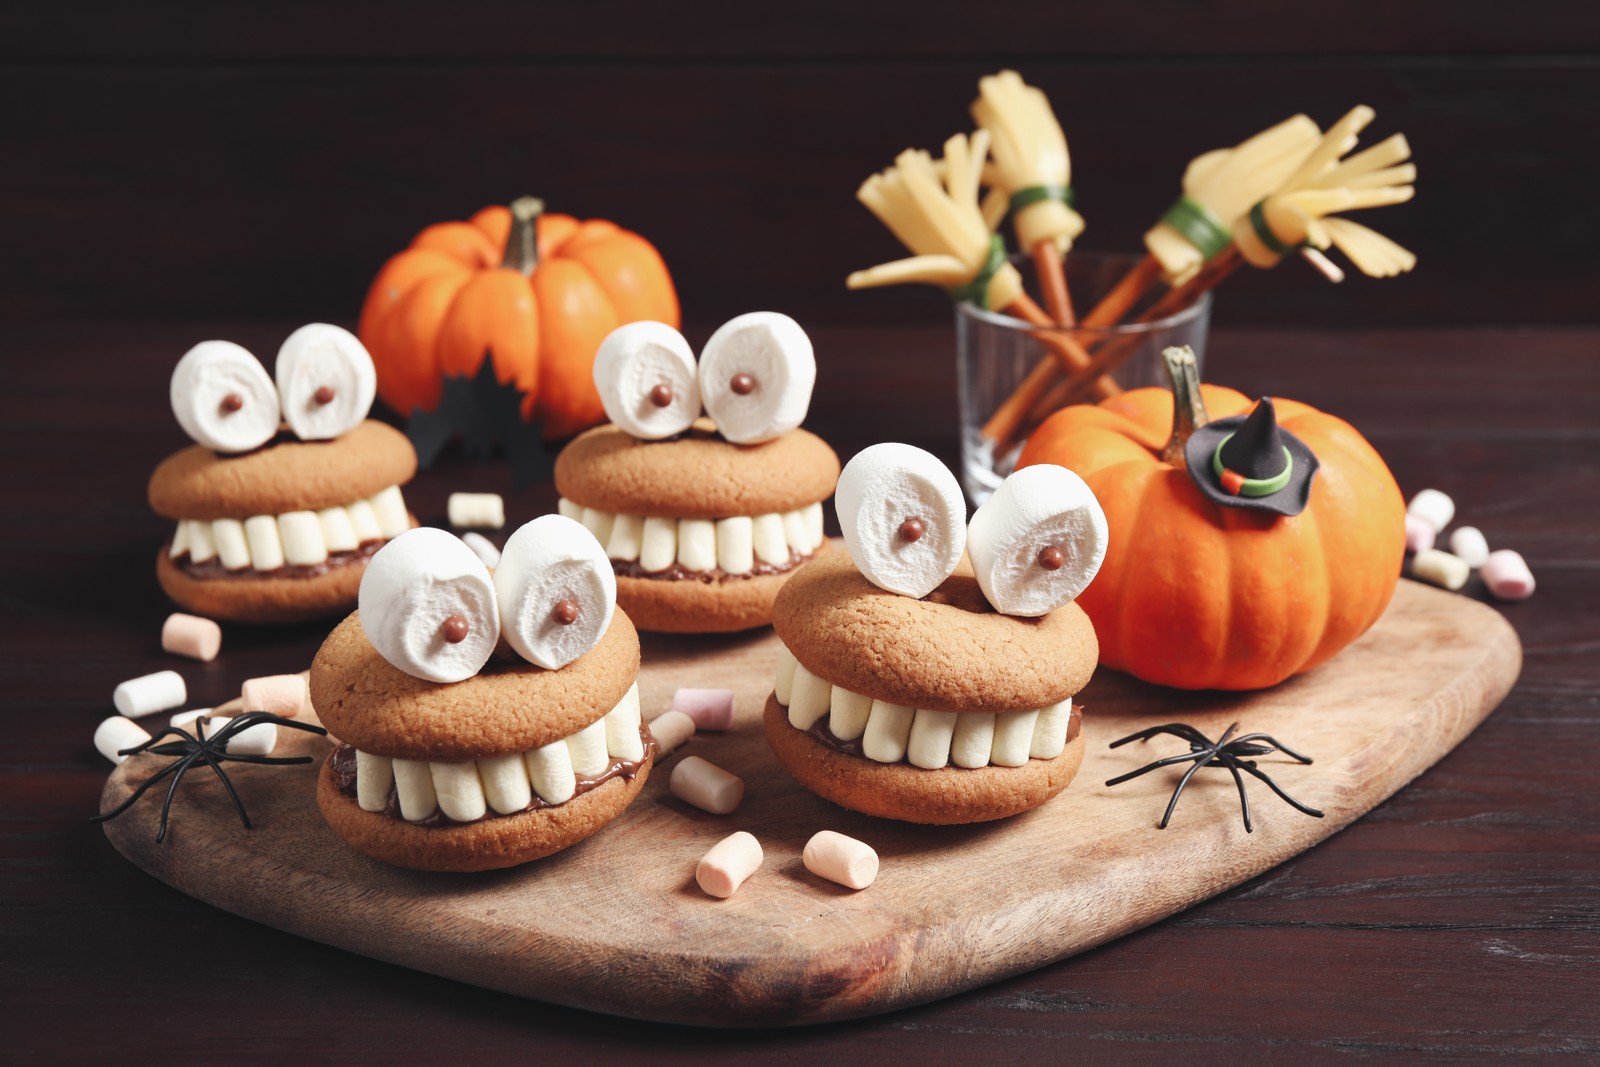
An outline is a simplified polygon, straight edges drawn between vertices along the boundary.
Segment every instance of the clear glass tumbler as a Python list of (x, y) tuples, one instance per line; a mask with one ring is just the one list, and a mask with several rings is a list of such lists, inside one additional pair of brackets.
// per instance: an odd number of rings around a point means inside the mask
[[(1189, 345), (1203, 364), (1211, 307), (1210, 295), (1164, 319), (1097, 329), (1041, 327), (964, 302), (955, 309), (961, 430), (961, 481), (971, 503), (982, 504), (1013, 468), (1023, 443), (1019, 433), (996, 435), (992, 422), (1042, 360), (1060, 366), (1057, 351), (1063, 338), (1092, 356), (1115, 344), (1121, 360), (1111, 378), (1124, 389), (1167, 384), (1160, 353), (1169, 346)], [(1073, 303), (1082, 316), (1137, 263), (1136, 257), (1103, 255), (1074, 251), (1065, 260)], [(1060, 389), (1063, 378), (1056, 373), (1044, 399)], [(1031, 426), (1031, 420), (1021, 420), (1021, 431)], [(1038, 415), (1039, 402), (1028, 407)]]

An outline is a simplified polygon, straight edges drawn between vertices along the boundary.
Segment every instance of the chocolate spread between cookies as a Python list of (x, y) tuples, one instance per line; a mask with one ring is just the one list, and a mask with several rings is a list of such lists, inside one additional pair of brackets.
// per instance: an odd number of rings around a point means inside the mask
[(323, 563), (303, 565), (285, 565), (274, 570), (264, 571), (247, 566), (239, 569), (229, 569), (222, 564), (219, 556), (200, 563), (194, 563), (186, 552), (172, 562), (188, 576), (200, 580), (235, 579), (313, 578), (323, 576), (339, 568), (367, 560), (388, 542), (383, 538), (362, 543), (355, 551), (329, 552), (327, 559)]
[(620, 577), (673, 581), (695, 580), (708, 584), (786, 573), (812, 558), (816, 553), (802, 555), (790, 549), (790, 560), (784, 565), (775, 565), (759, 560), (755, 561), (750, 571), (738, 574), (729, 574), (718, 567), (703, 571), (690, 571), (675, 561), (667, 569), (659, 571), (647, 571), (637, 561), (611, 560), (615, 574)]
[[(843, 740), (834, 735), (828, 725), (829, 717), (824, 715), (805, 732), (826, 747), (851, 755), (865, 758), (861, 739)], [(1074, 703), (1070, 711), (1068, 724), (1065, 737), (1066, 744), (1072, 742), (1081, 731), (1081, 707)], [(960, 768), (951, 763), (950, 768), (960, 770), (969, 768)]]

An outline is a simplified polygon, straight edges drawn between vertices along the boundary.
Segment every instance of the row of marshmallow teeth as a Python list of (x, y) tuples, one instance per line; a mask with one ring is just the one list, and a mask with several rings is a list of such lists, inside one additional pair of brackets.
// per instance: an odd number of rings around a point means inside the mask
[(259, 571), (274, 571), (286, 565), (306, 566), (324, 563), (332, 552), (354, 552), (364, 543), (393, 538), (411, 527), (410, 517), (398, 486), (391, 486), (367, 499), (318, 511), (296, 511), (275, 516), (261, 515), (246, 519), (180, 520), (169, 555), (175, 559), (186, 554), (192, 563), (203, 563), (218, 557), (224, 567), (232, 571), (252, 567)]
[(645, 572), (665, 571), (676, 562), (689, 572), (702, 572), (718, 568), (728, 575), (749, 574), (757, 561), (782, 568), (791, 562), (791, 553), (804, 557), (818, 550), (824, 538), (822, 502), (788, 512), (719, 519), (678, 519), (617, 514), (583, 506), (562, 497), (558, 504), (559, 513), (586, 525), (614, 561), (637, 562)]
[(961, 768), (980, 768), (991, 764), (1010, 767), (1024, 766), (1031, 758), (1052, 759), (1060, 755), (1065, 746), (1072, 705), (1070, 698), (1042, 708), (998, 713), (936, 711), (888, 703), (831, 684), (799, 664), (788, 648), (781, 646), (775, 689), (776, 701), (787, 708), (790, 724), (806, 732), (826, 715), (830, 732), (842, 741), (861, 740), (863, 755), (880, 763), (906, 762), (923, 769), (940, 769), (952, 763)]
[(638, 688), (635, 683), (616, 706), (601, 719), (567, 737), (532, 750), (465, 762), (416, 761), (375, 755), (357, 750), (357, 802), (364, 811), (380, 812), (386, 809), (391, 785), (397, 796), (402, 817), (410, 821), (422, 821), (438, 810), (455, 822), (471, 822), (484, 817), (489, 809), (505, 816), (527, 809), (535, 794), (548, 805), (560, 804), (574, 796), (577, 778), (601, 775), (615, 758), (638, 762), (644, 758)]

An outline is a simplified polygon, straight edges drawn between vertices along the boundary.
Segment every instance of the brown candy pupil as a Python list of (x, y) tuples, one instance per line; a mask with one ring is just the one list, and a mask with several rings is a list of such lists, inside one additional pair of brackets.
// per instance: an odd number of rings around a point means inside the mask
[(909, 543), (913, 543), (920, 539), (926, 531), (926, 523), (919, 517), (911, 517), (904, 520), (898, 529), (898, 535), (901, 540)]
[(673, 399), (673, 392), (670, 386), (664, 383), (655, 385), (649, 395), (649, 401), (658, 408), (664, 408), (671, 404)]
[(445, 642), (452, 644), (457, 644), (466, 639), (470, 631), (470, 624), (464, 616), (457, 614), (453, 614), (445, 619), (441, 627), (441, 634)]
[(563, 625), (570, 625), (576, 622), (579, 612), (579, 608), (576, 602), (569, 599), (560, 601), (556, 604), (552, 614), (555, 621)]
[(730, 388), (736, 394), (741, 396), (750, 394), (756, 387), (756, 380), (746, 372), (734, 375), (730, 382)]
[(1057, 546), (1047, 546), (1038, 553), (1038, 563), (1045, 570), (1054, 571), (1059, 569), (1065, 564), (1065, 555)]
[(230, 392), (223, 397), (220, 403), (220, 407), (223, 413), (230, 414), (237, 412), (244, 406), (244, 400), (239, 394)]
[(329, 386), (324, 385), (317, 388), (313, 395), (313, 400), (319, 405), (325, 405), (331, 402), (335, 397), (335, 391)]

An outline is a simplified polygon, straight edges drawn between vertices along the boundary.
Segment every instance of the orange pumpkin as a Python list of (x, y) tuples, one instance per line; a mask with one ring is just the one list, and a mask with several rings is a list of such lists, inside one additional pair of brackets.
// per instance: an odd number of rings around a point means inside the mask
[(395, 411), (433, 410), (441, 399), (441, 376), (474, 376), (487, 354), (501, 383), (513, 383), (524, 394), (523, 417), (541, 417), (546, 438), (562, 438), (605, 420), (604, 411), (592, 380), (593, 358), (603, 338), (620, 325), (647, 318), (678, 326), (679, 306), (673, 283), (659, 254), (647, 240), (608, 221), (542, 213), (542, 202), (527, 197), (508, 207), (488, 206), (466, 221), (431, 224), (380, 270), (367, 295), (357, 332), (376, 363), (379, 396)]
[(1179, 402), (1164, 388), (1137, 389), (1095, 405), (1070, 406), (1047, 419), (1029, 440), (1017, 464), (1056, 463), (1078, 472), (1095, 492), (1107, 517), (1111, 540), (1101, 571), (1078, 601), (1095, 625), (1102, 663), (1150, 682), (1189, 689), (1252, 689), (1266, 687), (1325, 662), (1368, 629), (1382, 615), (1398, 582), (1404, 547), (1404, 501), (1391, 473), (1373, 447), (1346, 422), (1301, 403), (1274, 398), (1280, 425), (1300, 438), (1320, 460), (1305, 511), (1292, 517), (1216, 505), (1197, 489), (1184, 463), (1183, 444), (1199, 423), (1249, 412), (1254, 402), (1235, 390), (1199, 385), (1190, 363), (1188, 378), (1173, 374)]

